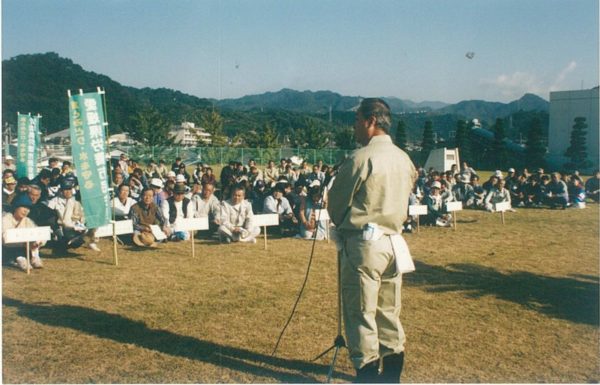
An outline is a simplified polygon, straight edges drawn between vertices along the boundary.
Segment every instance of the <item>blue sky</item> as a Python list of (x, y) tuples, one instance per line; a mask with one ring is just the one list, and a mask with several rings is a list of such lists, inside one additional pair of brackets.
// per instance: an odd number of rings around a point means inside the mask
[[(329, 90), (352, 96), (394, 96), (415, 101), (438, 100), (450, 103), (471, 99), (508, 102), (530, 91), (548, 100), (550, 91), (591, 88), (599, 84), (599, 0), (236, 0), (2, 0), (2, 59), (18, 55), (53, 51), (81, 65), (84, 69), (104, 74), (124, 85), (139, 87), (167, 87), (201, 97), (230, 98), (288, 88), (300, 90)], [(465, 56), (466, 52), (476, 53), (472, 60)]]

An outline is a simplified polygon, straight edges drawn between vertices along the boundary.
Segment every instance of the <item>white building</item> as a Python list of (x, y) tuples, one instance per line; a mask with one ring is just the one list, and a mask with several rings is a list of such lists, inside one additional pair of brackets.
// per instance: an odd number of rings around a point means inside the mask
[(597, 169), (599, 161), (599, 134), (600, 130), (599, 121), (599, 87), (591, 89), (583, 90), (550, 92), (550, 99), (549, 129), (548, 140), (548, 160), (550, 164), (558, 168), (570, 160), (564, 155), (567, 149), (570, 145), (570, 138), (575, 117), (585, 117), (587, 126), (587, 133), (586, 142), (588, 158)]
[(211, 134), (207, 133), (204, 129), (199, 127), (195, 127), (195, 124), (191, 122), (184, 122), (179, 126), (175, 126), (170, 129), (170, 134), (176, 144), (184, 146), (196, 146), (199, 144), (207, 144), (212, 143)]

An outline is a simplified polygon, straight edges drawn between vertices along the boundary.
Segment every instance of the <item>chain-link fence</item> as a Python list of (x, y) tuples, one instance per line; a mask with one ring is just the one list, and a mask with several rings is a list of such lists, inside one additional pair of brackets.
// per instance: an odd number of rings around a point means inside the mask
[[(223, 165), (233, 160), (245, 164), (251, 159), (262, 165), (266, 165), (270, 159), (278, 163), (280, 159), (296, 156), (310, 163), (315, 163), (320, 160), (327, 164), (335, 164), (342, 160), (352, 152), (348, 150), (341, 150), (333, 148), (317, 149), (295, 148), (273, 148), (269, 149), (257, 148), (222, 147), (193, 147), (173, 146), (171, 147), (110, 145), (111, 157), (117, 157), (123, 152), (129, 157), (141, 163), (146, 163), (152, 160), (157, 162), (162, 159), (169, 163), (180, 156), (185, 164), (205, 163), (212, 165)], [(67, 145), (42, 145), (42, 158), (55, 156), (68, 158), (71, 154), (71, 147)]]

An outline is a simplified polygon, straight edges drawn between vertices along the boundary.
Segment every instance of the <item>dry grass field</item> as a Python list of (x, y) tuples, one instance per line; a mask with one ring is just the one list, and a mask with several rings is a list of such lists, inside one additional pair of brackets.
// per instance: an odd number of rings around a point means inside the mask
[[(270, 356), (304, 278), (311, 246), (308, 241), (272, 238), (265, 252), (261, 238), (256, 245), (223, 245), (209, 241), (196, 241), (196, 259), (191, 258), (191, 243), (169, 243), (151, 251), (140, 251), (130, 246), (119, 246), (119, 266), (112, 265), (111, 241), (101, 240), (101, 254), (83, 248), (68, 256), (45, 256), (45, 268), (28, 275), (13, 268), (3, 268), (2, 379), (4, 383), (227, 383), (324, 382), (332, 355), (313, 363), (312, 359), (331, 345), (336, 335), (336, 255), (334, 243), (318, 242), (306, 289), (275, 357)], [(599, 382), (599, 213), (597, 204), (582, 210), (521, 209), (506, 215), (506, 225), (502, 225), (499, 215), (466, 210), (458, 214), (458, 229), (422, 228), (420, 233), (405, 235), (416, 262), (417, 272), (405, 275), (402, 319), (408, 338), (403, 382), (419, 383), (463, 382), (512, 383), (535, 382), (580, 383)], [(336, 367), (334, 382), (351, 382), (354, 373), (346, 351), (342, 351)]]

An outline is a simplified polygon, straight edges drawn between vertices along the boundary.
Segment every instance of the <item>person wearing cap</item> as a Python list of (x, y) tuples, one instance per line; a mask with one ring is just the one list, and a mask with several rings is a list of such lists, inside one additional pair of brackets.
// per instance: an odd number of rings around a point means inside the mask
[(200, 194), (196, 194), (191, 198), (193, 207), (194, 217), (199, 218), (204, 217), (208, 217), (209, 224), (209, 228), (206, 233), (200, 232), (200, 235), (212, 235), (217, 231), (220, 224), (220, 210), (221, 204), (217, 197), (214, 194), (215, 186), (211, 183), (202, 184), (202, 190)]
[(407, 255), (393, 252), (392, 241), (403, 242), (400, 234), (408, 213), (408, 199), (417, 175), (415, 167), (406, 153), (394, 145), (389, 134), (391, 126), (391, 111), (386, 102), (376, 98), (363, 99), (356, 112), (354, 131), (356, 141), (364, 147), (355, 151), (342, 163), (329, 193), (328, 212), (336, 227), (337, 243), (339, 248), (341, 288), (345, 329), (350, 357), (357, 373), (355, 382), (399, 382), (403, 364), (405, 336), (400, 320), (400, 298), (402, 274), (397, 267), (396, 258)]
[(81, 246), (86, 243), (89, 248), (95, 251), (100, 251), (100, 250), (93, 239), (94, 235), (94, 230), (87, 231), (85, 224), (85, 218), (83, 208), (80, 202), (75, 199), (74, 194), (75, 180), (70, 178), (65, 178), (61, 183), (59, 195), (47, 202), (47, 206), (51, 209), (54, 210), (57, 216), (57, 223), (53, 230), (58, 238), (58, 245), (67, 248), (76, 248)]
[(452, 193), (456, 201), (462, 202), (465, 208), (471, 208), (475, 207), (475, 196), (473, 188), (469, 183), (471, 178), (466, 174), (459, 174), (457, 182), (452, 189)]
[[(499, 179), (497, 183), (488, 193), (485, 198), (484, 203), (485, 209), (490, 212), (493, 212), (495, 209), (495, 204), (507, 202), (507, 203), (511, 204), (511, 199), (509, 191), (505, 187), (506, 181), (503, 179)], [(510, 211), (514, 211), (511, 207)]]
[(180, 231), (178, 228), (180, 219), (193, 218), (194, 214), (193, 205), (190, 205), (191, 200), (185, 197), (186, 191), (186, 186), (181, 183), (177, 183), (174, 187), (174, 192), (173, 196), (162, 202), (161, 209), (163, 216), (167, 221), (167, 225), (170, 229), (170, 239), (175, 241), (188, 240), (190, 235), (188, 231)]
[[(11, 212), (4, 215), (2, 219), (2, 235), (3, 239), (2, 250), (2, 259), (3, 265), (12, 262), (21, 269), (25, 271), (28, 269), (26, 256), (27, 249), (25, 243), (7, 244), (6, 241), (7, 230), (11, 229), (32, 228), (38, 227), (28, 216), (33, 203), (27, 194), (21, 194), (13, 200)], [(39, 248), (45, 244), (44, 240), (43, 241), (30, 242), (30, 247), (31, 267), (36, 268), (42, 268), (43, 264), (39, 254)]]
[(2, 201), (3, 212), (11, 212), (11, 205), (12, 201), (15, 197), (17, 192), (16, 188), (17, 182), (14, 176), (9, 176), (3, 180)]
[(423, 220), (423, 224), (428, 225), (444, 227), (450, 227), (451, 215), (445, 211), (445, 204), (444, 199), (441, 193), (442, 185), (440, 181), (433, 181), (429, 189), (429, 193), (424, 198), (423, 204), (427, 206), (427, 214)]
[(132, 237), (135, 244), (142, 247), (150, 246), (154, 246), (155, 242), (155, 238), (153, 234), (150, 225), (158, 225), (164, 233), (168, 236), (170, 235), (170, 229), (167, 222), (162, 213), (159, 206), (156, 205), (154, 201), (154, 191), (149, 188), (142, 190), (141, 198), (139, 202), (132, 206), (129, 216), (133, 223), (134, 232)]
[(116, 196), (113, 198), (112, 207), (114, 207), (115, 215), (115, 220), (124, 220), (129, 219), (129, 214), (132, 207), (137, 203), (130, 195), (130, 188), (128, 184), (122, 184), (117, 187)]
[(168, 195), (163, 189), (164, 185), (163, 181), (159, 178), (153, 178), (150, 182), (150, 189), (152, 189), (154, 193), (154, 197), (153, 198), (155, 204), (159, 207), (161, 207), (163, 201), (167, 199), (168, 199)]
[(220, 235), (226, 243), (235, 242), (257, 243), (255, 238), (260, 234), (260, 228), (253, 225), (253, 218), (254, 214), (252, 209), (252, 205), (245, 198), (245, 190), (243, 186), (237, 185), (232, 188), (231, 199), (221, 202), (220, 218), (221, 224), (218, 229)]
[(14, 158), (10, 155), (6, 155), (4, 158), (3, 164), (2, 167), (2, 171), (7, 170), (11, 170), (15, 171), (16, 170), (16, 166), (14, 160)]
[(263, 206), (264, 213), (269, 214), (278, 214), (279, 218), (279, 224), (277, 228), (282, 235), (287, 232), (292, 232), (292, 235), (296, 235), (297, 231), (297, 220), (294, 216), (290, 203), (284, 196), (285, 189), (283, 183), (278, 183), (273, 189), (271, 194), (265, 198)]
[(168, 171), (166, 175), (166, 180), (165, 182), (170, 180), (174, 182), (176, 181), (176, 174), (175, 172), (171, 170), (172, 171)]

